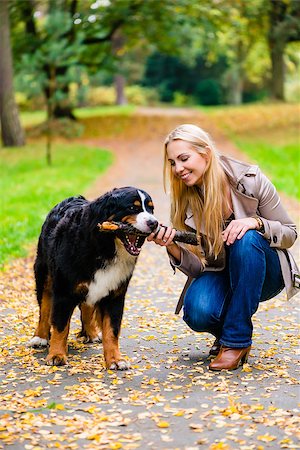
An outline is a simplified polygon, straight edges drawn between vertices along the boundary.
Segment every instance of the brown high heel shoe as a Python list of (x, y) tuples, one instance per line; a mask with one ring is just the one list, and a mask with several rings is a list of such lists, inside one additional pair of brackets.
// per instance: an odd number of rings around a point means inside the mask
[(247, 362), (249, 353), (251, 349), (251, 346), (244, 348), (233, 348), (221, 346), (220, 351), (217, 356), (209, 365), (209, 370), (219, 371), (223, 369), (232, 370), (237, 369), (241, 365)]

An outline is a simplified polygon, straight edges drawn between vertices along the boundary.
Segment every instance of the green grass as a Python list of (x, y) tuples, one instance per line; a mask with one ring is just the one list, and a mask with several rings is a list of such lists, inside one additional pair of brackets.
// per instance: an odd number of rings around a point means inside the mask
[(296, 199), (300, 200), (300, 111), (299, 104), (284, 104), (277, 103), (273, 104), (256, 104), (237, 106), (201, 108), (215, 123), (237, 146), (241, 151), (248, 155), (253, 162), (259, 165), (264, 172), (272, 181), (277, 189)]
[[(133, 113), (136, 107), (132, 105), (126, 105), (122, 106), (105, 106), (97, 107), (75, 108), (74, 113), (76, 117), (80, 119), (84, 118), (94, 117), (98, 117), (110, 115), (122, 116), (127, 116)], [(38, 125), (46, 121), (46, 111), (42, 111), (21, 112), (20, 115), (22, 126), (26, 128)]]
[(83, 194), (85, 190), (112, 162), (112, 154), (108, 151), (95, 148), (91, 148), (79, 143), (73, 144), (55, 143), (53, 147), (53, 166), (47, 166), (45, 158), (45, 148), (44, 144), (35, 143), (21, 148), (0, 149), (0, 163), (1, 169), (0, 190), (1, 194), (0, 207), (1, 212), (0, 221), (0, 265), (12, 258), (26, 255), (28, 245), (37, 239), (42, 224), (48, 211), (58, 202), (71, 195)]
[(135, 106), (131, 105), (126, 105), (122, 106), (111, 106), (93, 107), (79, 108), (75, 109), (75, 113), (76, 117), (81, 118), (98, 117), (110, 115), (125, 116), (127, 116), (131, 114), (136, 110)]
[(261, 138), (237, 137), (234, 140), (237, 146), (245, 153), (250, 156), (252, 161), (258, 164), (265, 173), (272, 181), (278, 190), (284, 192), (288, 195), (299, 200), (300, 200), (300, 175), (299, 153), (300, 149), (299, 142), (284, 144), (274, 144), (269, 141), (261, 140)]

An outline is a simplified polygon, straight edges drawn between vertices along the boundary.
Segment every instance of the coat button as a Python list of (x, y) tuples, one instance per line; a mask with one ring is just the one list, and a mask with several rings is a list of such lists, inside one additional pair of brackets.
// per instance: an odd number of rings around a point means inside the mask
[(273, 242), (276, 243), (277, 243), (277, 236), (275, 236), (277, 235), (273, 236)]

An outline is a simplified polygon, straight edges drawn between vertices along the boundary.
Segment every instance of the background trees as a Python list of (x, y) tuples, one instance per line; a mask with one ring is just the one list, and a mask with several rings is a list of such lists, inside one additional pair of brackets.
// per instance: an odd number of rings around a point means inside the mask
[[(6, 0), (1, 2), (1, 11), (9, 5), (11, 24), (11, 36), (14, 60), (15, 82), (18, 92), (25, 94), (27, 101), (39, 99), (39, 106), (47, 105), (48, 117), (65, 117), (74, 118), (73, 107), (86, 102), (84, 95), (93, 85), (116, 85), (116, 100), (118, 104), (127, 102), (124, 87), (132, 84), (156, 88), (161, 101), (174, 101), (178, 104), (193, 103), (209, 105), (227, 103), (237, 104), (265, 97), (283, 100), (285, 95), (286, 68), (299, 64), (299, 47), (291, 52), (290, 42), (300, 42), (300, 2), (296, 0), (167, 0), (163, 2), (151, 0)], [(2, 38), (2, 73), (9, 73), (9, 47)], [(9, 92), (4, 76), (0, 80), (2, 110), (17, 118), (14, 107), (4, 108), (3, 92)], [(8, 30), (8, 21), (1, 20), (1, 34)], [(2, 119), (6, 131), (6, 120)], [(12, 135), (21, 134), (15, 130)], [(16, 124), (16, 119), (8, 121)], [(11, 70), (8, 78), (12, 78)]]
[(9, 16), (8, 9), (8, 0), (4, 0), (0, 2), (0, 86), (0, 112), (1, 132), (3, 144), (5, 146), (20, 146), (24, 144), (24, 135), (20, 124), (17, 107), (15, 101), (13, 83), (13, 71), (10, 38)]
[(267, 37), (271, 62), (271, 93), (273, 98), (280, 100), (284, 100), (285, 97), (284, 92), (285, 66), (284, 61), (284, 54), (288, 43), (300, 41), (300, 2), (297, 0), (290, 0), (284, 1), (268, 0), (267, 4), (269, 21)]

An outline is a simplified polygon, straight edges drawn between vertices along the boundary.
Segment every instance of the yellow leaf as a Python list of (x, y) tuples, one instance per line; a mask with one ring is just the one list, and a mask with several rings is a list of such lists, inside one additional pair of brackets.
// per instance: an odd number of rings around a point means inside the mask
[(230, 446), (222, 442), (217, 442), (219, 443), (215, 443), (211, 445), (210, 444), (209, 450), (230, 450)]
[(60, 410), (65, 410), (65, 408), (63, 404), (56, 404), (55, 407), (55, 409)]
[(157, 424), (158, 427), (161, 428), (167, 428), (171, 425), (167, 422), (165, 421), (159, 421)]
[(184, 415), (185, 413), (185, 411), (184, 410), (180, 410), (176, 412), (172, 415), (180, 417)]
[(266, 435), (260, 435), (256, 438), (264, 442), (269, 442), (273, 441), (277, 439), (276, 437), (268, 434), (264, 434)]
[(122, 448), (122, 444), (119, 442), (114, 442), (116, 443), (111, 443), (110, 446), (111, 449), (116, 450), (120, 449)]

